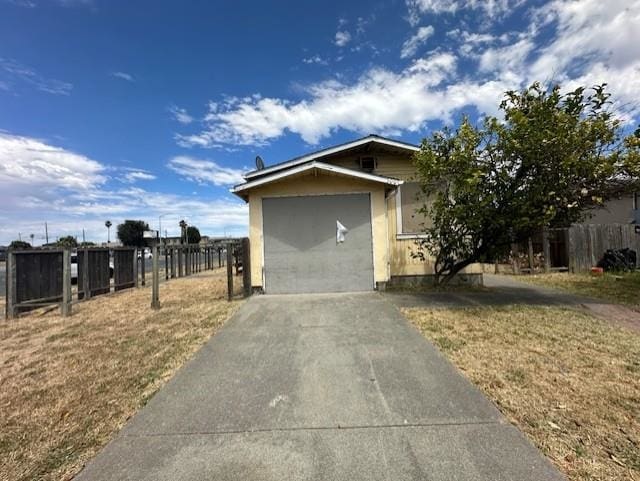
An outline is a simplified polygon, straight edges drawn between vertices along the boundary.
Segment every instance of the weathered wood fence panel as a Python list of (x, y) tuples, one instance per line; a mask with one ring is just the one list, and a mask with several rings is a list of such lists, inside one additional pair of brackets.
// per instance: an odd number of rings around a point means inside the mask
[(575, 225), (568, 229), (569, 257), (569, 268), (571, 272), (579, 272), (588, 271), (601, 260), (606, 250), (628, 248), (640, 255), (640, 235), (635, 232), (635, 226), (628, 224), (588, 224), (584, 225)]
[(6, 317), (11, 318), (16, 316), (20, 313), (40, 306), (58, 303), (62, 300), (63, 288), (62, 280), (63, 262), (63, 250), (56, 250), (38, 251), (26, 250), (24, 251), (9, 251), (8, 256), (7, 270)]
[(136, 279), (135, 264), (137, 258), (136, 249), (120, 248), (113, 251), (114, 273), (113, 277), (114, 283), (114, 290), (118, 291), (129, 288), (135, 287), (135, 277)]
[(88, 249), (79, 249), (77, 252), (77, 273), (78, 299), (90, 298), (97, 295), (106, 294), (110, 292), (110, 257), (108, 248), (90, 248)]

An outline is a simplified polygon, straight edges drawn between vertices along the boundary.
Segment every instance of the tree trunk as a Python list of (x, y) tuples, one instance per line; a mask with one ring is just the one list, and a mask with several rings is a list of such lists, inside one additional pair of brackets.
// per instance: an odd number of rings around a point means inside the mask
[(477, 260), (476, 256), (472, 257), (456, 263), (450, 268), (448, 273), (446, 273), (442, 278), (442, 272), (436, 277), (436, 281), (438, 285), (446, 285), (463, 269)]

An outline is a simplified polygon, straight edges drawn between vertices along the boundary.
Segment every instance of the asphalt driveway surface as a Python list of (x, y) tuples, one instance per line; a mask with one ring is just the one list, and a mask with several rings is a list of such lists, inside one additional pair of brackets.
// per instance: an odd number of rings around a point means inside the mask
[(120, 434), (86, 467), (77, 480), (443, 480), (516, 481), (564, 479), (521, 433), (504, 419), (497, 409), (415, 330), (389, 301), (377, 293), (277, 296), (257, 296), (246, 302), (230, 322), (127, 424)]

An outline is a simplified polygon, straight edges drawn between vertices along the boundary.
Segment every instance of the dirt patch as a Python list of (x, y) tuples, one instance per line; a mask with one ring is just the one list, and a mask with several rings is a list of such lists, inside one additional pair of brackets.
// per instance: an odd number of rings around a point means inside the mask
[(82, 467), (166, 381), (232, 314), (240, 303), (226, 301), (226, 280), (223, 269), (163, 283), (160, 288), (161, 311), (150, 310), (150, 288), (132, 289), (74, 305), (72, 317), (60, 318), (58, 309), (48, 314), (31, 313), (16, 320), (0, 320), (0, 480), (48, 480), (71, 479)]
[(640, 481), (640, 333), (618, 328), (582, 312), (554, 307), (509, 306), (462, 309), (408, 309), (402, 310), (425, 336), (434, 342), (472, 382), (479, 386), (507, 417), (524, 432), (570, 480)]

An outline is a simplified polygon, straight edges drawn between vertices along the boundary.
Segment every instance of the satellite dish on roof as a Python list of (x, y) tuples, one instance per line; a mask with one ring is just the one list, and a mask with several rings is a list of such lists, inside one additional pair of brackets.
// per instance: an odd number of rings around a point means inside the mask
[(265, 168), (264, 162), (262, 158), (258, 155), (255, 160), (256, 168), (257, 170), (261, 170)]

